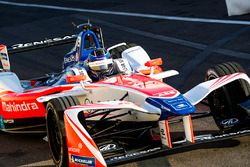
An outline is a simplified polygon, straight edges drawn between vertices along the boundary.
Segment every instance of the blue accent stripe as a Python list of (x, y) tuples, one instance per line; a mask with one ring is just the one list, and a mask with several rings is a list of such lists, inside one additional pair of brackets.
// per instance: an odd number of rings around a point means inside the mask
[(183, 95), (179, 95), (178, 97), (171, 99), (164, 98), (150, 97), (146, 99), (146, 102), (160, 109), (161, 111), (161, 115), (160, 120), (164, 120), (168, 118), (168, 117), (175, 116), (187, 115), (196, 111), (196, 109)]
[(0, 129), (5, 129), (5, 128), (2, 116), (0, 114)]

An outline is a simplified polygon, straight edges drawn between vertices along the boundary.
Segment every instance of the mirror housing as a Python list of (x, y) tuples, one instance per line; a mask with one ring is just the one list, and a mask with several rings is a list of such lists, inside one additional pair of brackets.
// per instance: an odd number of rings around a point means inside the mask
[(67, 84), (79, 82), (86, 79), (86, 76), (84, 75), (76, 75), (74, 76), (67, 76), (66, 78), (66, 82)]

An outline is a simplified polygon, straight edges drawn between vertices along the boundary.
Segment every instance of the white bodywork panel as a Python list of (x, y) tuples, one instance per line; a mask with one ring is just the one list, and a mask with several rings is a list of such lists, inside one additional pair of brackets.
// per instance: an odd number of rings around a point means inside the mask
[(169, 148), (172, 148), (172, 145), (170, 133), (168, 120), (162, 120), (158, 122), (159, 127), (160, 131), (162, 145), (163, 145)]
[(174, 76), (179, 74), (179, 72), (175, 70), (167, 70), (169, 71), (164, 71), (160, 73), (157, 74), (153, 74), (149, 76), (152, 78), (157, 79), (161, 79), (169, 77)]
[[(75, 113), (77, 116), (80, 111), (86, 112), (90, 114), (94, 110), (101, 110), (94, 113), (97, 114), (98, 114), (99, 111), (100, 113), (106, 110), (118, 109), (117, 110), (110, 113), (111, 114), (107, 116), (107, 118), (111, 117), (125, 113), (130, 113), (126, 116), (127, 115), (121, 116), (124, 118), (114, 118), (114, 120), (119, 119), (120, 121), (120, 119), (124, 121), (143, 121), (141, 120), (148, 121), (156, 121), (159, 119), (160, 115), (156, 113), (152, 113), (138, 106), (131, 102), (125, 101), (103, 101), (105, 102), (93, 103), (94, 104), (91, 103), (82, 105), (74, 106), (70, 108), (65, 111), (66, 114), (73, 113)], [(98, 116), (90, 118), (86, 118), (86, 120), (98, 120), (104, 115), (99, 115), (101, 116)]]
[[(159, 119), (161, 112), (157, 110), (159, 112), (152, 112), (152, 110), (146, 110), (143, 108), (137, 108), (144, 105), (145, 100), (148, 96), (143, 93), (130, 88), (125, 87), (106, 84), (101, 84), (95, 83), (93, 84), (83, 84), (81, 89), (79, 85), (78, 88), (74, 88), (70, 90), (60, 93), (41, 97), (36, 100), (42, 102), (46, 102), (52, 99), (65, 96), (76, 96), (82, 105), (81, 108), (85, 108), (90, 105), (91, 109), (87, 109), (90, 110), (95, 109), (96, 105), (98, 106), (102, 103), (99, 102), (104, 102), (107, 108), (100, 108), (103, 109), (109, 109), (111, 104), (121, 110), (118, 110), (113, 112), (107, 117), (112, 116), (119, 115), (125, 113), (131, 112), (130, 113), (118, 118), (123, 121), (156, 121)], [(121, 103), (119, 100), (122, 98), (122, 101), (131, 101), (126, 103), (126, 108), (124, 108), (120, 105), (114, 105), (118, 102)], [(102, 115), (94, 117), (90, 120), (99, 120)]]
[(129, 48), (122, 52), (122, 58), (127, 59), (130, 64), (133, 70), (134, 68), (135, 70), (141, 68), (143, 66), (144, 68), (144, 64), (148, 61), (151, 59), (150, 58), (148, 54), (146, 52), (141, 46), (136, 46)]
[[(168, 148), (172, 148), (172, 143), (171, 139), (169, 123), (168, 120), (161, 120), (158, 122), (160, 133), (162, 145), (168, 147)], [(192, 122), (191, 115), (186, 115), (182, 117), (183, 123), (183, 125), (185, 136), (186, 137), (184, 141), (189, 141), (187, 142), (193, 143), (195, 142), (194, 139), (193, 127)]]
[(1, 72), (0, 75), (0, 91), (5, 91), (7, 90), (15, 92), (23, 92), (24, 89), (22, 87), (20, 81), (15, 73), (9, 72)]
[(60, 93), (48, 95), (46, 96), (42, 96), (38, 98), (37, 99), (38, 102), (46, 102), (52, 99), (60, 97), (71, 96), (80, 96), (80, 95), (82, 96), (89, 93), (88, 92), (88, 91), (79, 86), (78, 87), (74, 87), (73, 89), (65, 91)]
[(194, 143), (194, 138), (193, 127), (191, 117), (191, 115), (185, 115), (187, 116), (183, 116), (182, 120), (183, 120), (184, 131), (185, 133), (186, 141), (188, 141), (192, 143)]
[(184, 94), (184, 97), (187, 98), (192, 105), (195, 105), (204, 99), (208, 94), (217, 89), (227, 84), (236, 80), (241, 79), (246, 80), (250, 85), (250, 78), (244, 73), (236, 73), (228, 75), (211, 80), (201, 83), (190, 90)]

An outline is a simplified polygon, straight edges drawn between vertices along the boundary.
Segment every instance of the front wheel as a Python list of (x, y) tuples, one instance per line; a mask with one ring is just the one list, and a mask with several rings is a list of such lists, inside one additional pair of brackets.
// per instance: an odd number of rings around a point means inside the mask
[[(229, 130), (239, 129), (246, 126), (247, 113), (240, 107), (239, 108), (239, 104), (245, 101), (249, 98), (250, 92), (250, 88), (249, 84), (245, 81), (241, 79), (242, 80), (237, 80), (222, 87), (212, 92), (208, 97), (208, 101), (210, 108), (212, 114), (217, 125), (220, 129), (224, 131)], [(210, 80), (227, 75), (239, 72), (246, 72), (238, 63), (232, 62), (227, 63), (219, 64), (208, 70), (206, 76), (206, 80)]]
[(53, 160), (56, 166), (61, 167), (68, 166), (68, 153), (66, 139), (66, 134), (64, 126), (64, 111), (68, 108), (72, 106), (80, 104), (78, 100), (74, 97), (69, 96), (67, 97), (62, 97), (50, 100), (47, 104), (46, 109), (47, 112), (46, 119), (47, 134), (48, 140), (49, 145)]

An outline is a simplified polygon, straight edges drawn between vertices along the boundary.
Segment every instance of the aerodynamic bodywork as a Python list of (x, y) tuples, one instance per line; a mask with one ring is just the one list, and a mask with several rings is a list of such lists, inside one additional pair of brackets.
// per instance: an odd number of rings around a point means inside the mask
[[(217, 89), (237, 80), (243, 80), (250, 84), (248, 76), (246, 74), (238, 72), (208, 81), (200, 84), (184, 94), (182, 94), (172, 87), (156, 79), (140, 74), (120, 75), (92, 84), (83, 84), (82, 87), (85, 91), (82, 95), (73, 97), (71, 96), (63, 96), (54, 98), (54, 96), (42, 97), (41, 101), (49, 101), (47, 108), (47, 123), (48, 137), (51, 149), (55, 162), (60, 166), (68, 165), (71, 166), (107, 166), (107, 164), (111, 164), (129, 160), (159, 151), (171, 149), (184, 143), (194, 143), (204, 139), (199, 136), (195, 137), (192, 122), (192, 116), (196, 111), (195, 105), (204, 99), (209, 94)], [(249, 133), (249, 130), (245, 129), (249, 126), (249, 108), (239, 107), (236, 114), (229, 115), (221, 120), (218, 126), (225, 132)], [(183, 122), (184, 132), (180, 141), (172, 141), (169, 126), (169, 121), (178, 116)], [(245, 98), (245, 101), (242, 102), (242, 106), (249, 106), (249, 98)], [(218, 120), (215, 114), (215, 121), (219, 121)], [(60, 138), (61, 142), (57, 143)], [(56, 154), (60, 151), (60, 155)], [(64, 119), (62, 119), (64, 113)]]
[[(179, 74), (176, 70), (162, 71), (162, 59), (152, 59), (141, 46), (134, 44), (120, 43), (107, 49), (110, 53), (118, 72), (112, 76), (106, 77), (96, 82), (90, 82), (87, 71), (78, 69), (75, 65), (80, 61), (85, 61), (92, 49), (104, 47), (101, 30), (93, 27), (89, 23), (81, 26), (83, 30), (76, 38), (75, 46), (64, 58), (62, 73), (47, 75), (43, 77), (26, 81), (20, 81), (16, 75), (10, 71), (10, 67), (6, 47), (2, 44), (0, 48), (3, 70), (0, 74), (0, 91), (1, 95), (0, 126), (1, 130), (10, 131), (23, 129), (23, 127), (30, 128), (46, 126), (48, 141), (54, 162), (58, 166), (76, 166), (103, 167), (123, 163), (161, 153), (197, 144), (250, 134), (249, 118), (250, 114), (250, 79), (241, 66), (233, 61), (216, 65), (207, 70), (205, 81), (199, 84), (185, 93), (181, 92), (164, 82), (164, 78), (172, 77)], [(212, 115), (219, 130), (214, 133), (207, 133), (200, 135), (196, 135), (191, 120)], [(183, 122), (183, 133), (176, 135), (171, 134), (170, 125), (176, 122)], [(210, 108), (209, 112), (199, 113), (196, 106), (200, 103), (204, 103)], [(74, 76), (67, 76), (68, 70), (74, 71)]]

